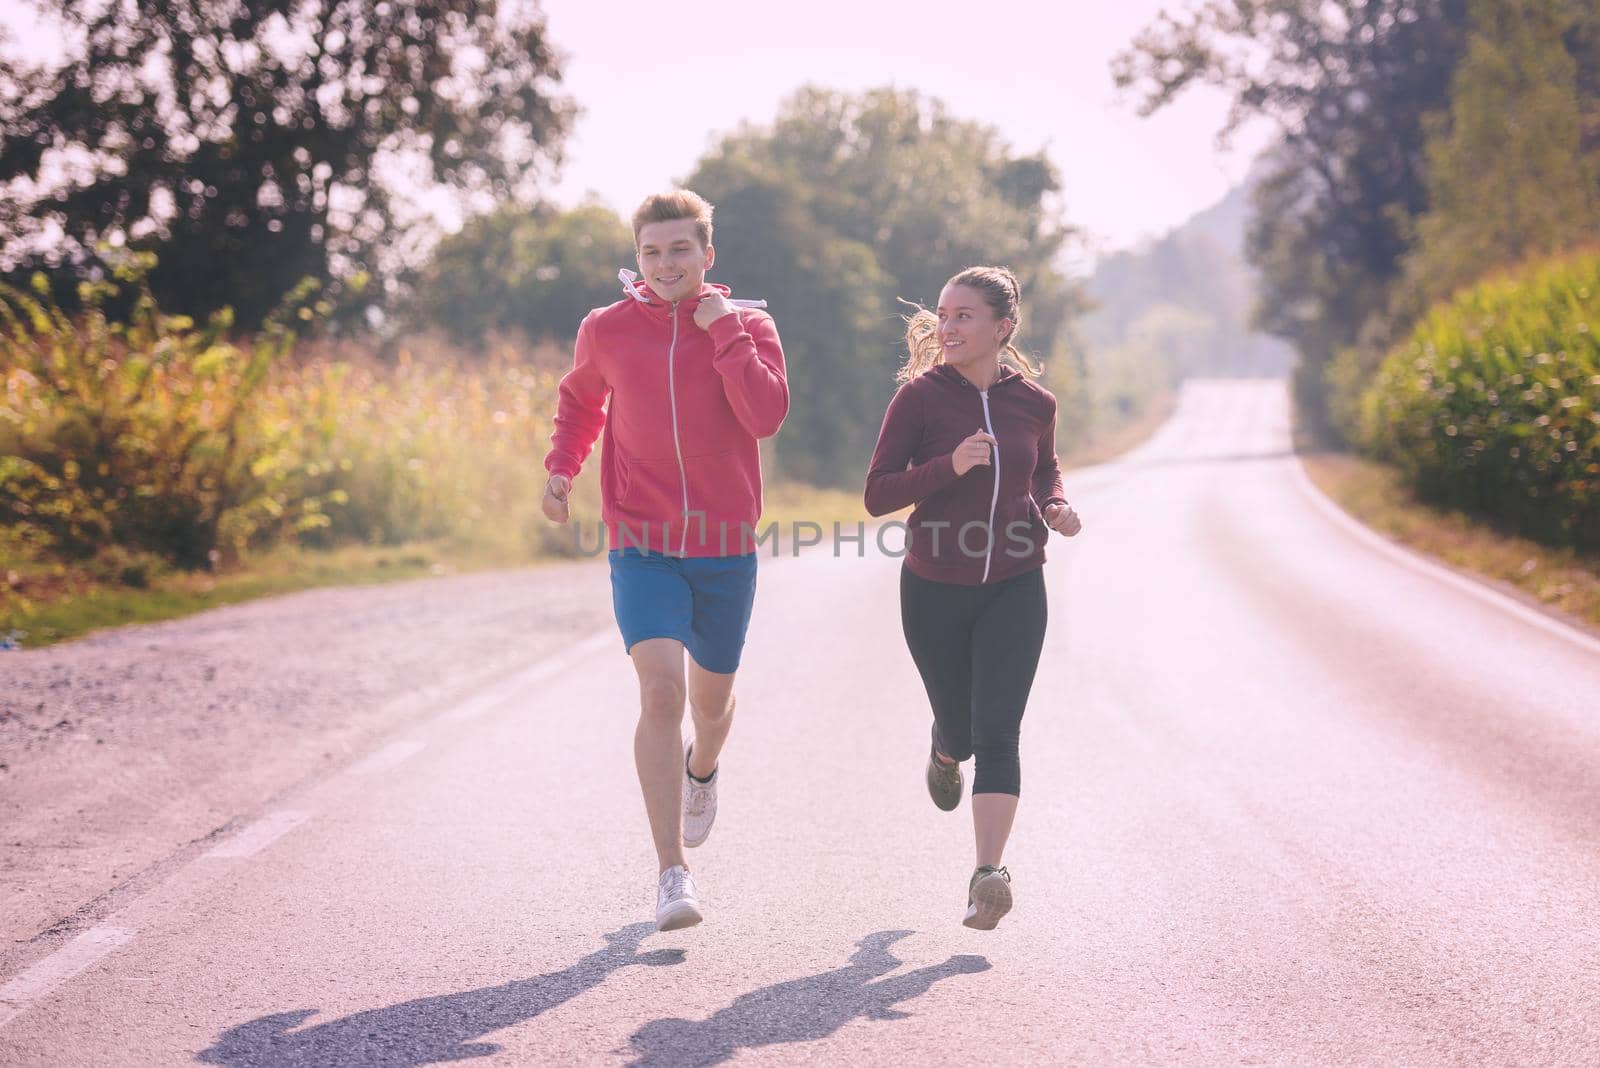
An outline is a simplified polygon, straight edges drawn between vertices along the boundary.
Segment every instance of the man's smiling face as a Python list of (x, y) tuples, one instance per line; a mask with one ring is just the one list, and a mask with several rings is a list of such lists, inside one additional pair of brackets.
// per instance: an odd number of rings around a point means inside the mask
[(644, 280), (658, 296), (673, 303), (699, 294), (706, 272), (714, 264), (714, 247), (700, 245), (696, 220), (685, 218), (648, 223), (639, 229), (637, 245), (637, 261)]

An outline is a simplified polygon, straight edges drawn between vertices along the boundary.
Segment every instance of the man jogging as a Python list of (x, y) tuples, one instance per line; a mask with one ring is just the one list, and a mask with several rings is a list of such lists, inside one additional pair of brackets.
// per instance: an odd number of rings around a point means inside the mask
[[(756, 557), (753, 537), (762, 506), (758, 440), (777, 433), (789, 406), (784, 359), (774, 323), (764, 312), (735, 306), (726, 287), (704, 283), (714, 259), (711, 205), (693, 192), (679, 190), (646, 198), (632, 217), (640, 281), (623, 271), (624, 300), (587, 314), (578, 333), (572, 370), (561, 381), (542, 510), (553, 522), (567, 522), (570, 486), (602, 430), (601, 489), (616, 620), (639, 679), (641, 710), (634, 741), (636, 767), (658, 860), (657, 926), (664, 931), (698, 924), (703, 916), (683, 850), (704, 843), (715, 818), (718, 758), (732, 723), (734, 682), (755, 593)], [(686, 696), (694, 732), (686, 750), (681, 735)]]

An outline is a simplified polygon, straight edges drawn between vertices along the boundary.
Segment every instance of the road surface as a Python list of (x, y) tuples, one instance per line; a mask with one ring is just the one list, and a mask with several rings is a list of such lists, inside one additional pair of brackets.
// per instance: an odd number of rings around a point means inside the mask
[(654, 870), (630, 758), (635, 684), (614, 632), (602, 627), (440, 705), (336, 774), (318, 776), (241, 819), (235, 832), (172, 862), (157, 883), (0, 978), (0, 1063), (19, 1064), (419, 1065), (474, 1058), (505, 1064), (917, 1063), (1595, 1063), (1600, 1060), (1600, 643), (1365, 536), (1310, 489), (1289, 451), (1286, 392), (1276, 381), (1192, 384), (1171, 423), (1126, 460), (1067, 478), (1085, 532), (1049, 550), (1050, 631), (1023, 733), (1023, 802), (1008, 856), (1018, 906), (994, 933), (960, 926), (972, 858), (969, 807), (938, 812), (922, 785), (929, 713), (898, 628), (897, 559), (850, 543), (764, 564), (712, 838), (691, 856), (708, 917), (702, 927), (661, 936), (652, 930)]

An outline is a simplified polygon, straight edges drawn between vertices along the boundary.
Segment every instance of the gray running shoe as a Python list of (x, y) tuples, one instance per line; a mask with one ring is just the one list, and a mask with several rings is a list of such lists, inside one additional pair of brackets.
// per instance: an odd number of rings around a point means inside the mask
[(668, 931), (698, 925), (702, 920), (695, 884), (686, 867), (674, 865), (661, 874), (658, 881), (658, 895), (656, 911), (657, 926), (659, 931)]
[(931, 797), (937, 807), (945, 811), (952, 811), (958, 807), (962, 796), (964, 780), (960, 765), (956, 763), (946, 763), (938, 759), (936, 749), (931, 748), (926, 771), (927, 786)]
[(717, 814), (717, 796), (720, 767), (714, 769), (708, 782), (699, 782), (689, 774), (688, 763), (692, 748), (692, 743), (686, 748), (682, 806), (682, 839), (685, 846), (691, 848), (697, 847), (706, 842)]
[(1010, 875), (1005, 867), (982, 866), (975, 871), (969, 884), (969, 903), (963, 923), (967, 927), (980, 930), (992, 930), (1011, 908), (1013, 903)]

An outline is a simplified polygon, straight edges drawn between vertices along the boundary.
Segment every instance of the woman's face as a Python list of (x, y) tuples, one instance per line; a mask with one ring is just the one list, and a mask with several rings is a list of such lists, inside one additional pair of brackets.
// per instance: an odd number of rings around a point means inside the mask
[(997, 358), (1002, 341), (1013, 326), (1010, 320), (997, 318), (978, 290), (968, 286), (950, 284), (943, 288), (936, 311), (938, 322), (938, 337), (945, 361), (954, 366), (973, 365)]

